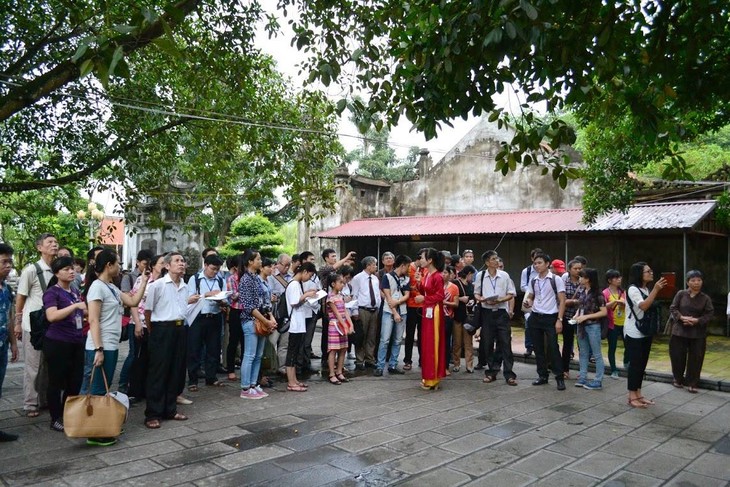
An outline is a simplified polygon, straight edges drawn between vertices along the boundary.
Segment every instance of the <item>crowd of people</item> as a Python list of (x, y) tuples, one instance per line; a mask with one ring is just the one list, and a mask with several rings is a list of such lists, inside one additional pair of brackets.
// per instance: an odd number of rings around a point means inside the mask
[[(13, 265), (13, 248), (0, 243), (0, 395), (8, 357), (17, 361), (19, 345), (25, 356), (23, 407), (30, 418), (48, 406), (51, 430), (63, 432), (64, 399), (79, 394), (105, 395), (114, 378), (121, 343), (128, 341), (129, 353), (121, 369), (118, 386), (134, 402), (145, 399), (145, 427), (158, 430), (166, 420), (183, 421), (188, 419), (177, 406), (190, 404), (202, 378), (206, 387), (223, 387), (232, 382), (240, 384), (240, 398), (250, 400), (265, 399), (273, 381), (264, 375), (262, 363), (283, 375), (288, 392), (307, 393), (307, 377), (316, 369), (313, 360), (321, 360), (322, 377), (332, 386), (350, 382), (353, 375), (345, 369), (346, 358), (354, 347), (355, 374), (363, 374), (369, 367), (375, 377), (405, 374), (413, 369), (413, 349), (417, 346), (422, 390), (437, 391), (444, 377), (462, 371), (484, 370), (483, 384), (495, 382), (501, 370), (506, 385), (516, 386), (511, 325), (519, 292), (496, 250), (484, 251), (478, 264), (471, 249), (458, 254), (424, 247), (415, 256), (382, 254), (382, 268), (374, 255), (358, 260), (354, 251), (340, 259), (332, 248), (321, 253), (324, 264), (317, 270), (314, 253), (280, 254), (275, 262), (251, 248), (224, 261), (212, 247), (202, 251), (203, 266), (184, 281), (189, 270), (181, 252), (154, 255), (146, 250), (139, 251), (133, 272), (123, 274), (117, 253), (99, 246), (89, 251), (86, 263), (80, 262), (50, 234), (42, 234), (35, 243), (41, 259), (23, 268), (15, 295), (5, 281)], [(623, 342), (629, 406), (643, 409), (655, 403), (641, 394), (642, 382), (658, 320), (657, 295), (667, 284), (663, 277), (655, 281), (652, 270), (644, 261), (632, 264), (625, 289), (620, 271), (609, 269), (604, 278), (579, 255), (566, 264), (535, 248), (519, 278), (525, 324), (525, 356), (535, 354), (537, 376), (533, 386), (546, 385), (552, 372), (559, 390), (565, 390), (577, 337), (579, 370), (574, 385), (589, 390), (602, 389), (605, 365), (600, 343), (607, 338), (610, 378), (619, 379), (616, 357), (619, 338)], [(671, 305), (670, 353), (675, 386), (696, 393), (705, 350), (707, 324), (714, 313), (710, 298), (702, 292), (703, 275), (694, 269), (686, 275), (687, 289), (677, 293)], [(33, 311), (44, 311), (47, 325), (40, 345), (31, 343)], [(322, 325), (319, 357), (312, 345), (318, 320)], [(88, 438), (89, 445), (114, 445), (116, 438)], [(0, 432), (0, 441), (11, 441), (18, 436)], [(589, 363), (595, 363), (594, 376), (589, 379)], [(14, 328), (9, 325), (15, 305)], [(79, 264), (87, 266), (82, 278)], [(475, 366), (474, 341), (478, 344)]]

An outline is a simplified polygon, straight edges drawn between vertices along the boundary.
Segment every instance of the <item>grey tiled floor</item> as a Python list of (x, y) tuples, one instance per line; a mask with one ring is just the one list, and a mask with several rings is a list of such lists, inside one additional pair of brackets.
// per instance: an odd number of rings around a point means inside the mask
[(695, 396), (664, 383), (645, 382), (643, 393), (658, 403), (645, 411), (626, 406), (626, 380), (605, 379), (602, 392), (574, 388), (571, 380), (566, 391), (557, 392), (553, 381), (547, 386), (533, 387), (534, 367), (520, 362), (515, 367), (519, 380), (518, 387), (508, 387), (502, 380), (484, 385), (479, 374), (456, 373), (442, 382), (442, 391), (425, 392), (420, 389), (418, 368), (403, 376), (376, 378), (368, 373), (336, 387), (314, 376), (308, 393), (287, 393), (280, 382), (265, 400), (240, 400), (235, 383), (226, 388), (204, 388), (189, 396), (196, 402), (180, 409), (191, 417), (187, 422), (164, 422), (161, 430), (146, 430), (142, 424), (143, 405), (133, 406), (126, 431), (116, 446), (95, 449), (49, 429), (47, 412), (32, 420), (21, 415), (22, 369), (16, 364), (9, 369), (0, 404), (0, 429), (22, 435), (18, 442), (0, 444), (0, 483), (7, 485), (191, 485), (374, 486), (397, 484), (422, 486), (479, 485), (498, 486), (669, 485), (726, 486), (730, 477), (730, 394), (703, 390)]

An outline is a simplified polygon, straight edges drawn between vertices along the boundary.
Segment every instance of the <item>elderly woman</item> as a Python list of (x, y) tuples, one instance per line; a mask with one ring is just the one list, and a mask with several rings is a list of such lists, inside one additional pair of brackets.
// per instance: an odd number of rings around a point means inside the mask
[(707, 324), (712, 317), (714, 309), (710, 297), (701, 291), (703, 283), (703, 274), (697, 270), (690, 270), (686, 276), (687, 289), (679, 291), (675, 296), (670, 309), (671, 315), (674, 320), (669, 345), (669, 351), (675, 387), (680, 388), (686, 385), (689, 393), (696, 393), (705, 354), (707, 330)]

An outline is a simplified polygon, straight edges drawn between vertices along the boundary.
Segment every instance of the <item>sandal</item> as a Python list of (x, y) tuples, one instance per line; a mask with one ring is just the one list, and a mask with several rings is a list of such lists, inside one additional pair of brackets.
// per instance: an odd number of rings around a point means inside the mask
[(191, 392), (198, 392), (199, 390), (198, 386), (196, 385), (189, 385), (188, 387), (188, 391)]
[(34, 418), (39, 416), (40, 414), (41, 413), (37, 410), (28, 410), (26, 414), (26, 417), (30, 418)]
[(238, 379), (235, 373), (232, 373), (228, 374), (227, 380), (233, 382), (237, 382), (238, 380)]
[(408, 371), (412, 369), (412, 364), (404, 364), (403, 369), (404, 370)]
[(158, 429), (162, 426), (161, 425), (160, 421), (157, 419), (152, 419), (144, 422), (145, 426), (149, 429)]
[(297, 384), (299, 387), (308, 388), (308, 384), (300, 382), (297, 382)]
[(350, 381), (345, 375), (341, 373), (336, 375), (337, 379), (341, 382), (345, 383)]
[(688, 388), (688, 392), (694, 394), (698, 393), (698, 389), (697, 388), (693, 386), (689, 386)]
[(287, 385), (287, 391), (294, 392), (306, 392), (307, 390), (307, 388), (297, 384), (298, 385), (291, 386), (293, 385)]
[(507, 385), (512, 386), (517, 386), (517, 382), (516, 379), (512, 378), (506, 380)]
[(636, 398), (644, 404), (647, 405), (653, 405), (656, 403), (652, 400), (647, 399), (642, 396)]
[(496, 381), (496, 377), (490, 376), (485, 376), (484, 380), (483, 378), (483, 383), (491, 383), (495, 381)]
[(226, 384), (221, 381), (214, 381), (216, 382), (208, 383), (207, 382), (206, 386), (213, 387), (227, 387)]
[(460, 371), (460, 367), (458, 366), (456, 366), (452, 368), (452, 372), (457, 373)]
[(629, 399), (627, 404), (633, 408), (647, 408), (647, 404), (643, 402), (640, 398), (636, 398), (632, 399)]
[(672, 384), (675, 388), (680, 388), (680, 389), (684, 387), (681, 383), (675, 380)]
[(176, 413), (175, 415), (167, 419), (178, 421), (184, 421), (188, 420), (188, 417), (185, 415), (180, 413)]
[(341, 381), (334, 375), (330, 375), (329, 377), (329, 381), (328, 382), (333, 385), (341, 385)]

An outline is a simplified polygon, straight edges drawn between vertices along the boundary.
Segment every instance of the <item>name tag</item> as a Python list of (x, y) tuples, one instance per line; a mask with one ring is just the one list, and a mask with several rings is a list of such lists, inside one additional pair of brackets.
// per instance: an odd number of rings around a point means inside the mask
[(428, 307), (430, 308), (426, 308), (426, 318), (432, 319), (434, 315), (434, 308), (432, 307)]

